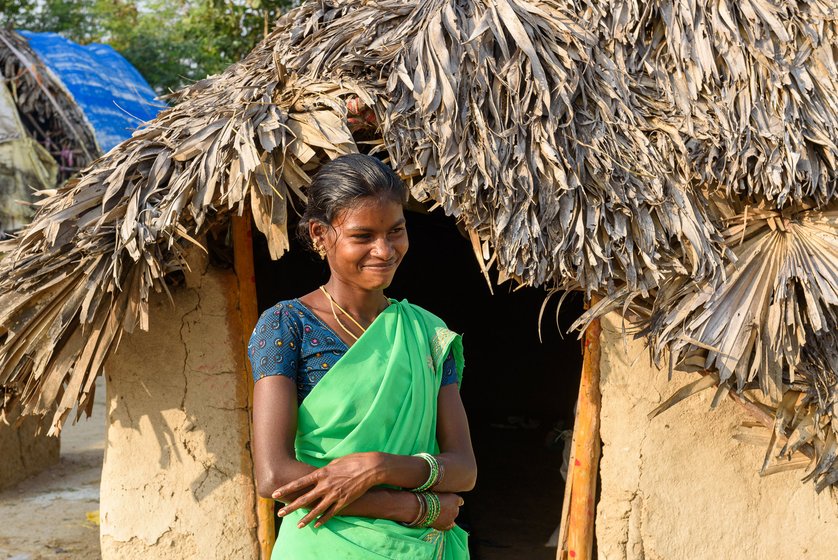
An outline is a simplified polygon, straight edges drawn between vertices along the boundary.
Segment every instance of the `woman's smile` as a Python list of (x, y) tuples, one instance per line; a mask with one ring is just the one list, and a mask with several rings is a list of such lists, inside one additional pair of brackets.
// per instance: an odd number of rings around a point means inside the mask
[(362, 199), (352, 206), (340, 212), (329, 229), (315, 227), (313, 233), (322, 239), (333, 278), (343, 284), (367, 291), (384, 289), (388, 287), (409, 246), (403, 210), (401, 204), (392, 200)]
[(368, 263), (361, 266), (364, 268), (370, 268), (374, 270), (387, 271), (396, 266), (396, 260), (388, 262), (380, 263)]

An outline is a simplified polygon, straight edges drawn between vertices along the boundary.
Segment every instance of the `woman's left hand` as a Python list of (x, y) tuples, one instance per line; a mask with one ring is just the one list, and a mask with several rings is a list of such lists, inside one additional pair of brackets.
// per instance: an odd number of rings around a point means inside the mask
[(273, 498), (282, 501), (283, 496), (290, 496), (308, 488), (312, 488), (280, 509), (278, 516), (282, 517), (300, 508), (308, 507), (313, 508), (298, 524), (299, 529), (316, 519), (315, 527), (319, 527), (349, 504), (356, 500), (377, 484), (380, 473), (380, 459), (377, 453), (355, 453), (338, 458), (309, 474), (279, 488), (272, 494)]

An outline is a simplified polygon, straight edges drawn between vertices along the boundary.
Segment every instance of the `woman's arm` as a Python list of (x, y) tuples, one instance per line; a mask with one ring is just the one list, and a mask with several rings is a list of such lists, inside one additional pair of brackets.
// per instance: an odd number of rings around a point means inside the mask
[[(284, 484), (301, 479), (320, 470), (296, 459), (294, 451), (297, 417), (297, 403), (295, 382), (286, 376), (276, 375), (262, 378), (254, 385), (253, 428), (253, 452), (257, 489), (260, 496), (277, 498), (275, 491)], [(370, 489), (369, 474), (363, 467), (365, 460), (357, 455), (339, 459), (343, 466), (339, 471), (339, 491), (328, 509), (330, 515), (351, 515), (405, 522), (412, 522), (419, 513), (419, 505), (415, 495), (409, 492), (376, 488)], [(281, 501), (288, 503), (303, 495), (314, 482), (281, 496)], [(459, 505), (459, 497), (444, 497), (451, 509)], [(300, 522), (304, 525), (313, 520), (313, 516)]]
[(295, 380), (283, 375), (272, 375), (259, 380), (254, 384), (253, 425), (253, 454), (257, 491), (260, 496), (269, 498), (277, 488), (291, 481), (296, 480), (316, 470), (313, 466), (297, 461), (294, 451), (294, 443), (297, 421), (297, 401)]
[[(444, 470), (444, 478), (432, 490), (440, 492), (465, 492), (473, 489), (476, 481), (477, 471), (466, 414), (456, 384), (450, 384), (440, 388), (438, 398), (437, 438), (439, 444), (440, 452), (436, 457)], [(378, 459), (378, 484), (385, 484), (407, 488), (416, 488), (425, 482), (430, 474), (430, 467), (424, 459), (418, 457), (394, 455), (381, 453)]]
[(437, 436), (441, 452), (438, 458), (444, 464), (445, 472), (444, 478), (434, 489), (443, 492), (462, 492), (472, 490), (476, 484), (477, 472), (477, 466), (472, 446), (468, 422), (457, 384), (450, 384), (440, 388), (438, 400), (438, 413)]

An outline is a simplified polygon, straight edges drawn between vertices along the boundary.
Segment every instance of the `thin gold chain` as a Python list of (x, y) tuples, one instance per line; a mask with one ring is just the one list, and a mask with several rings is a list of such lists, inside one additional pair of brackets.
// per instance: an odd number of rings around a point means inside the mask
[(366, 329), (350, 314), (336, 303), (328, 291), (321, 285), (319, 289), (323, 292), (330, 304), (330, 307), (334, 318), (344, 331), (352, 337), (356, 342), (359, 338), (341, 322), (335, 310), (335, 307), (345, 315), (365, 334)]

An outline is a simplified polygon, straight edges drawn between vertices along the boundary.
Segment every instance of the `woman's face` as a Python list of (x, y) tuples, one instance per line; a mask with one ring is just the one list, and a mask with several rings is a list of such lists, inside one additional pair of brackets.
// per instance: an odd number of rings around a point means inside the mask
[(387, 199), (367, 198), (359, 200), (356, 204), (337, 213), (330, 228), (320, 223), (311, 223), (310, 230), (312, 238), (325, 248), (332, 275), (342, 282), (367, 291), (384, 289), (388, 287), (409, 246), (402, 204)]

